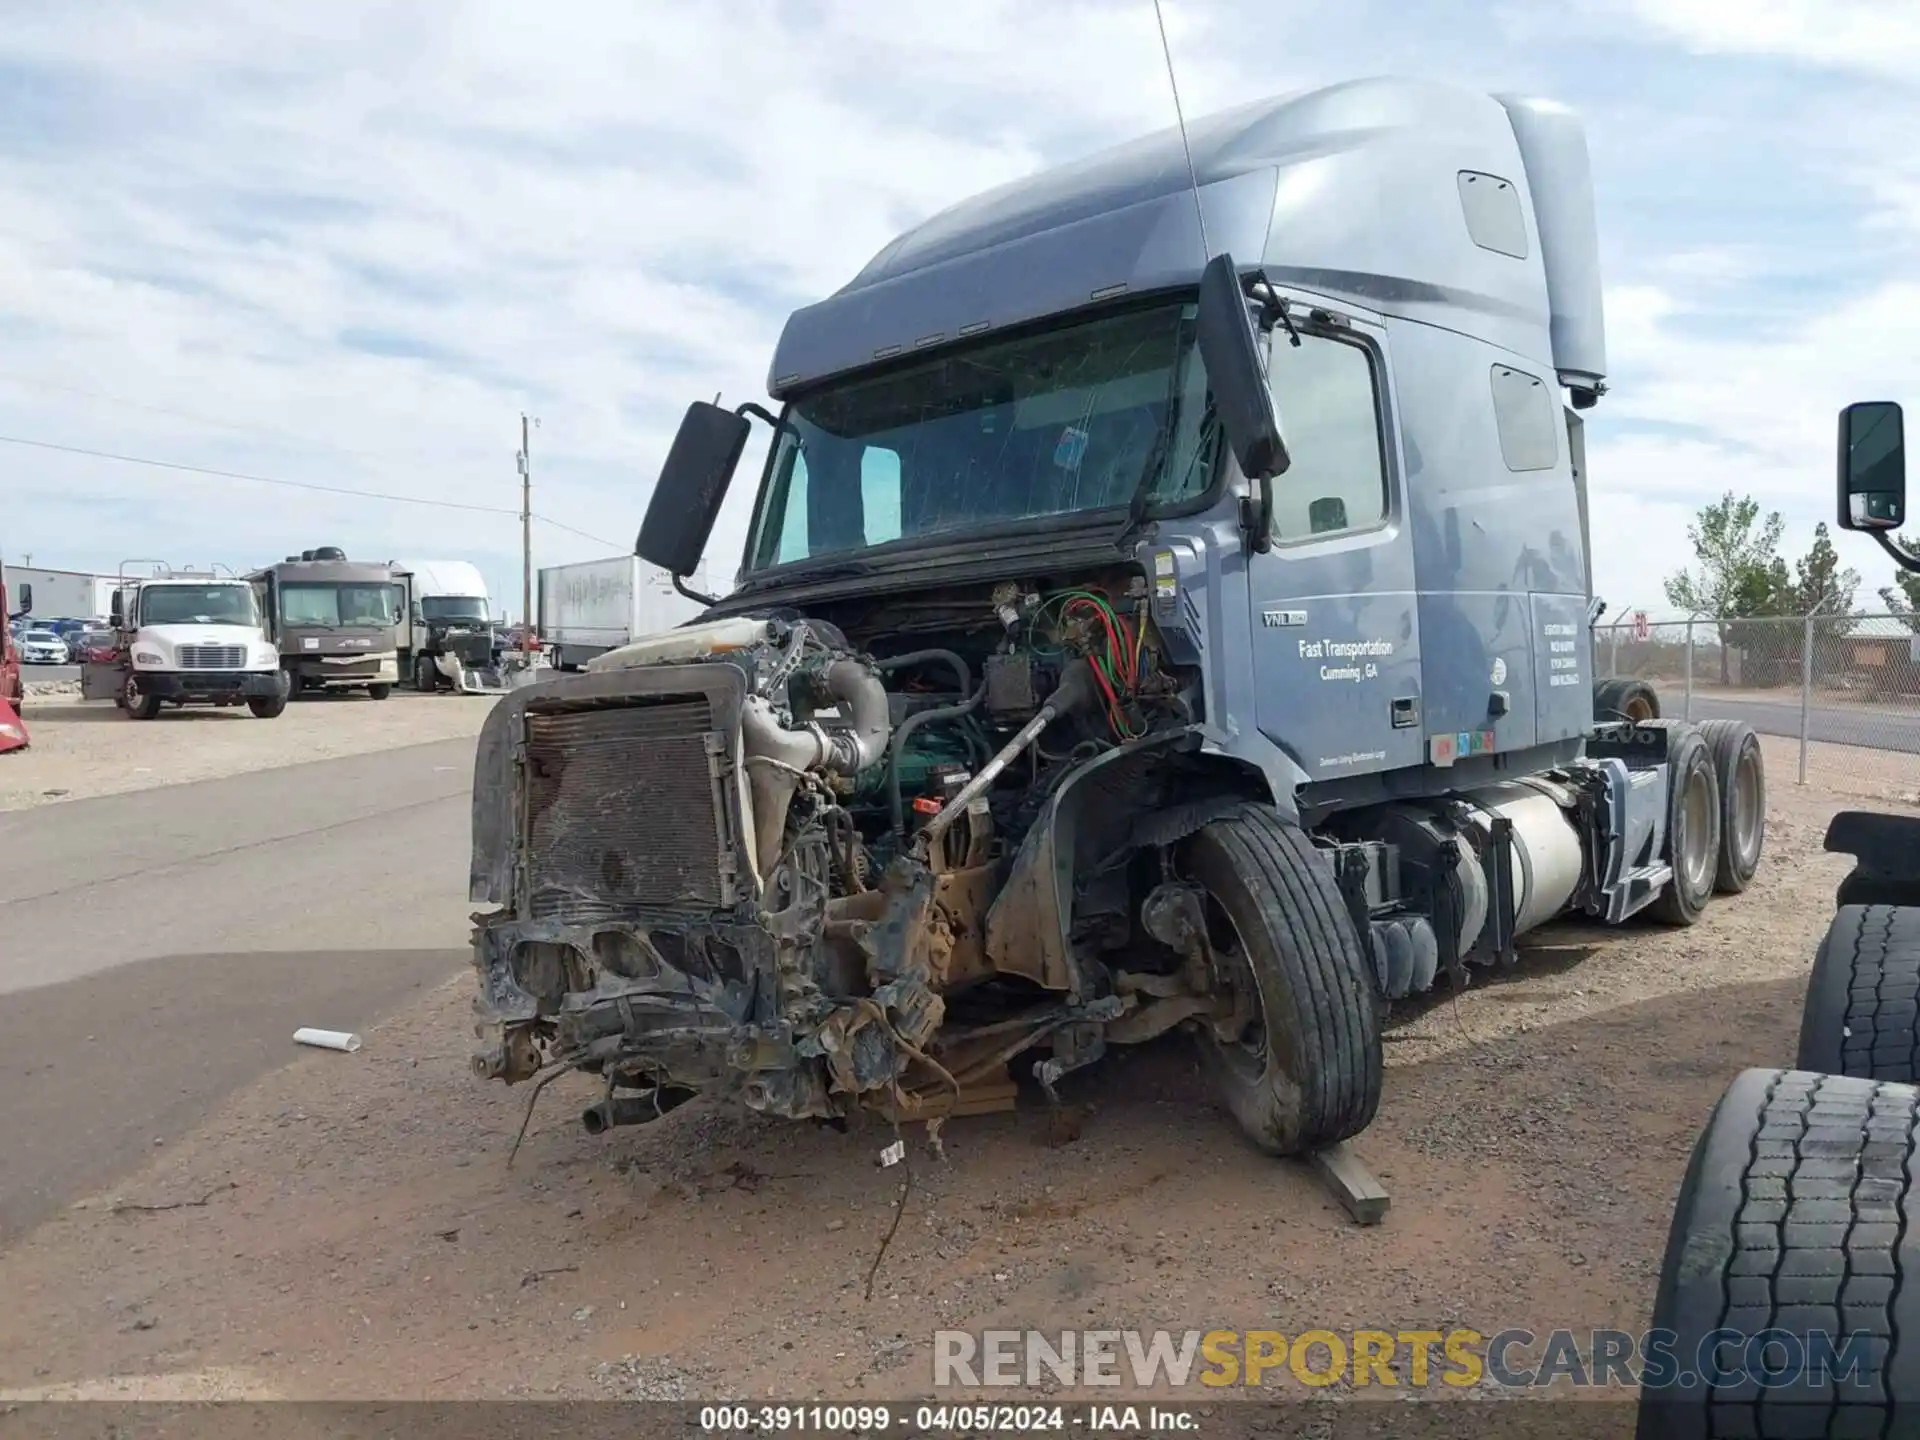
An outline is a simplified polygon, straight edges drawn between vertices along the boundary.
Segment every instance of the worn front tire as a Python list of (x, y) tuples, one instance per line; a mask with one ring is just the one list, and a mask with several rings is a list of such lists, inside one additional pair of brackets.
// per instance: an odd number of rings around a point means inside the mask
[(367, 692), (370, 699), (378, 701), (387, 699), (391, 692), (391, 686), (383, 683), (368, 685)]
[(246, 702), (249, 712), (254, 718), (269, 719), (276, 718), (282, 714), (286, 707), (287, 699), (281, 695), (265, 697), (249, 697)]
[(1380, 1002), (1371, 968), (1328, 860), (1298, 827), (1288, 824), (1268, 805), (1249, 803), (1200, 831), (1186, 844), (1184, 870), (1208, 894), (1209, 929), (1217, 959), (1252, 985), (1259, 1019), (1230, 1044), (1203, 1027), (1201, 1049), (1219, 1094), (1243, 1131), (1261, 1149), (1281, 1156), (1307, 1152), (1359, 1134), (1372, 1120), (1378, 1107), (1383, 1067)]
[(130, 718), (143, 721), (153, 720), (159, 715), (163, 702), (161, 696), (141, 693), (136, 676), (129, 675), (123, 684), (121, 696), (121, 706)]

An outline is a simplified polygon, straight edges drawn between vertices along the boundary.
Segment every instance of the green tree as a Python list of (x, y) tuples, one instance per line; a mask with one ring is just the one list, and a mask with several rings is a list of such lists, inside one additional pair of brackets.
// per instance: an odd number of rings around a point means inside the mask
[[(1878, 593), (1890, 612), (1899, 617), (1914, 631), (1920, 632), (1920, 576), (1901, 570), (1896, 573), (1894, 586), (1881, 588)], [(1911, 558), (1920, 559), (1920, 542), (1894, 536), (1892, 542)]]
[(1664, 585), (1666, 598), (1673, 607), (1715, 621), (1719, 634), (1722, 684), (1730, 684), (1729, 631), (1732, 623), (1746, 617), (1780, 613), (1780, 604), (1793, 586), (1787, 568), (1776, 552), (1785, 526), (1782, 515), (1771, 511), (1762, 522), (1758, 502), (1751, 497), (1736, 497), (1730, 490), (1719, 500), (1703, 507), (1687, 530), (1698, 565), (1667, 578)]
[(1841, 568), (1826, 525), (1822, 522), (1815, 526), (1813, 543), (1807, 555), (1796, 561), (1792, 600), (1799, 614), (1818, 613), (1821, 617), (1850, 615), (1861, 578), (1852, 567)]

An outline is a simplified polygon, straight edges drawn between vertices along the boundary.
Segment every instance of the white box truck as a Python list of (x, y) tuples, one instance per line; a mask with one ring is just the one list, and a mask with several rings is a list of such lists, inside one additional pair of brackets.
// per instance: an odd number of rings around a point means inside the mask
[[(637, 638), (676, 627), (697, 617), (706, 607), (676, 591), (667, 572), (633, 555), (540, 569), (538, 573), (537, 598), (538, 633), (555, 670), (577, 670), (595, 656), (627, 644)], [(687, 578), (688, 589), (708, 594), (703, 571)]]

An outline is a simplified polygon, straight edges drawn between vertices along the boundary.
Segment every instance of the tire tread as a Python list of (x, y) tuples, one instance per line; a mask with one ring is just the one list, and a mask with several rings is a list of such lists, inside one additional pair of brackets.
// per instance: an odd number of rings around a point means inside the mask
[(1920, 1401), (1920, 1298), (1906, 1275), (1906, 1190), (1920, 1114), (1920, 1091), (1910, 1086), (1796, 1070), (1748, 1070), (1732, 1083), (1703, 1130), (1676, 1204), (1652, 1326), (1675, 1333), (1677, 1369), (1689, 1373), (1700, 1341), (1714, 1329), (1824, 1331), (1840, 1344), (1855, 1331), (1872, 1334), (1864, 1386), (1807, 1376), (1765, 1391), (1750, 1379), (1716, 1389), (1705, 1385), (1642, 1393), (1639, 1436), (1874, 1434), (1884, 1404)]
[(1907, 1084), (1920, 1083), (1920, 941), (1920, 908), (1854, 904), (1837, 909), (1813, 962), (1803, 1012), (1796, 1062), (1802, 1067), (1851, 1077)]
[(1378, 1107), (1382, 1069), (1379, 1007), (1367, 961), (1327, 860), (1299, 828), (1287, 823), (1269, 806), (1249, 802), (1207, 828), (1206, 833), (1235, 873), (1247, 881), (1257, 903), (1263, 891), (1276, 914), (1272, 931), (1287, 993), (1272, 999), (1295, 1010), (1303, 1046), (1300, 1148), (1309, 1149), (1356, 1135), (1370, 1123)]

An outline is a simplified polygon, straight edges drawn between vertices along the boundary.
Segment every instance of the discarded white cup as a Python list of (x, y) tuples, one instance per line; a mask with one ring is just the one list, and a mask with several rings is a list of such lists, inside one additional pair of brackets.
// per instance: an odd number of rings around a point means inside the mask
[(361, 1037), (354, 1033), (304, 1027), (295, 1031), (294, 1038), (295, 1043), (346, 1052), (356, 1052), (362, 1045)]

